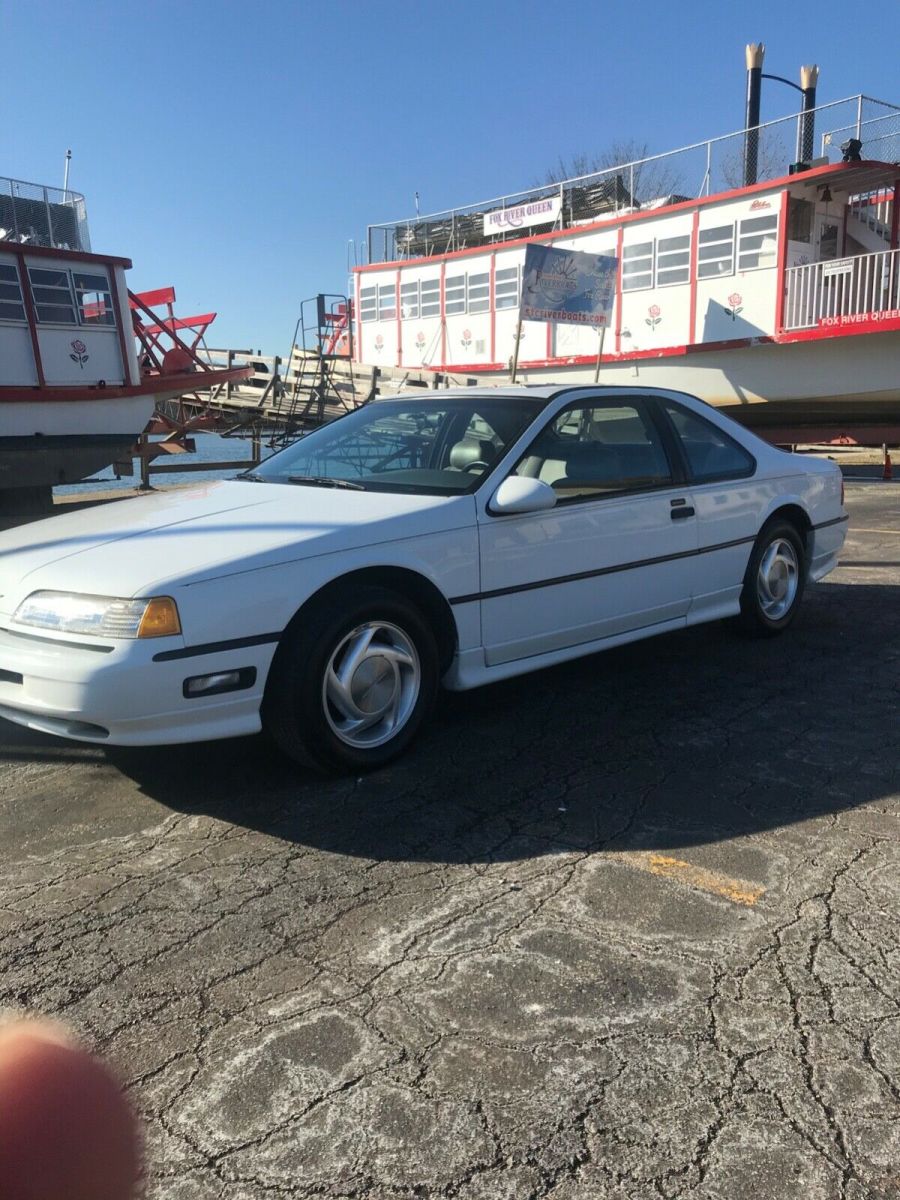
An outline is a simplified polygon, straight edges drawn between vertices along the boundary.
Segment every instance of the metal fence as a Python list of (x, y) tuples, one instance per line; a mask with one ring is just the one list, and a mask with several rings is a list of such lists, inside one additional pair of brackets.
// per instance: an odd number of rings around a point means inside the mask
[[(671, 151), (608, 167), (578, 177), (555, 181), (457, 208), (368, 226), (367, 249), (370, 264), (433, 255), (480, 245), (492, 245), (523, 234), (521, 230), (485, 236), (483, 218), (486, 213), (548, 199), (559, 199), (559, 216), (546, 225), (529, 227), (528, 233), (572, 228), (604, 217), (661, 206), (742, 186), (744, 151), (748, 137), (757, 143), (757, 177), (761, 182), (787, 175), (790, 164), (799, 158), (801, 113), (795, 113), (747, 130), (742, 130)], [(852, 137), (862, 141), (861, 157), (891, 162), (900, 160), (900, 106), (859, 95), (816, 107), (813, 111), (821, 156), (834, 163), (842, 160), (841, 143)]]
[(836, 260), (813, 263), (788, 269), (785, 273), (786, 286), (784, 328), (788, 330), (852, 323), (853, 318), (877, 320), (880, 313), (895, 314), (900, 306), (900, 251), (894, 250)]
[(5, 240), (45, 247), (90, 252), (90, 243), (84, 196), (76, 192), (0, 177), (0, 244)]

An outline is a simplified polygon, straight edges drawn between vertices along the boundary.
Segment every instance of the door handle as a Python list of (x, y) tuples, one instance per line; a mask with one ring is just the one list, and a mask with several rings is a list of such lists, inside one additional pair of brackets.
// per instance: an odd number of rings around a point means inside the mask
[(678, 501), (673, 501), (670, 514), (672, 521), (676, 520), (687, 519), (695, 515), (695, 510), (693, 506), (688, 506), (683, 499)]

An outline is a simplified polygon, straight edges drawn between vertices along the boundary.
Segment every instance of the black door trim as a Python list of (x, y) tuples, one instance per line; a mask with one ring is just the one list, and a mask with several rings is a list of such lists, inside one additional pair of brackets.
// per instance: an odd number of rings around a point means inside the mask
[(450, 605), (456, 605), (494, 598), (588, 579), (702, 555), (743, 545), (752, 545), (756, 540), (756, 535), (714, 545), (590, 570), (552, 578), (454, 597), (449, 600)]

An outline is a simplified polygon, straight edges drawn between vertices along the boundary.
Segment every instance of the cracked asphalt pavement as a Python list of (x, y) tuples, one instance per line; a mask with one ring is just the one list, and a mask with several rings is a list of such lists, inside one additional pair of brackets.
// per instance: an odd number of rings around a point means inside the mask
[(268, 1197), (669, 1200), (889, 1200), (900, 1196), (900, 737), (900, 488), (893, 484), (847, 484), (851, 527), (841, 569), (809, 592), (796, 627), (781, 640), (747, 641), (725, 625), (699, 627), (443, 701), (439, 717), (402, 761), (367, 778), (324, 781), (296, 771), (258, 739), (139, 752), (88, 747), (47, 738), (0, 721), (0, 1005), (61, 1017), (117, 1066), (146, 1125), (147, 1195), (154, 1200), (254, 1200)]

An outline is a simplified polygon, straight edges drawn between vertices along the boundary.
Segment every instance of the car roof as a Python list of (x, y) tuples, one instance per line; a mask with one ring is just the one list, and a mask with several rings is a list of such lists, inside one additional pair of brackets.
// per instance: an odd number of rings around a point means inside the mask
[(406, 389), (390, 394), (380, 394), (375, 399), (377, 403), (396, 399), (411, 400), (415, 399), (432, 400), (438, 395), (443, 398), (463, 398), (475, 395), (480, 397), (515, 398), (531, 400), (547, 401), (565, 392), (581, 390), (586, 387), (604, 391), (603, 385), (575, 384), (525, 384), (501, 386), (486, 384), (479, 386), (459, 386), (439, 389), (423, 388)]

